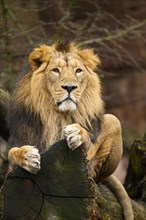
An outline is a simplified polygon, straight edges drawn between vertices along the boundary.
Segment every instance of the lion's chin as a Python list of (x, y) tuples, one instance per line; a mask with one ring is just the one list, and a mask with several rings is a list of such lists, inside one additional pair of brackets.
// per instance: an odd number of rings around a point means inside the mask
[(59, 111), (63, 112), (70, 111), (75, 111), (76, 110), (76, 106), (75, 102), (74, 102), (70, 100), (67, 100), (63, 102), (58, 106), (59, 110)]

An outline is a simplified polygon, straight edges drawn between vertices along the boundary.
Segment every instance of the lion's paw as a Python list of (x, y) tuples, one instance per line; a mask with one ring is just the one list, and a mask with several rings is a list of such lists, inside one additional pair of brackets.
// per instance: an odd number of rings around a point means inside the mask
[(67, 141), (68, 145), (70, 149), (75, 150), (77, 148), (83, 143), (81, 134), (81, 130), (80, 125), (76, 124), (72, 124), (65, 126), (64, 130), (64, 134)]
[(20, 156), (19, 157), (18, 165), (28, 171), (32, 173), (37, 173), (40, 169), (40, 155), (38, 149), (34, 147), (29, 145), (26, 145), (19, 148), (20, 152), (19, 153)]

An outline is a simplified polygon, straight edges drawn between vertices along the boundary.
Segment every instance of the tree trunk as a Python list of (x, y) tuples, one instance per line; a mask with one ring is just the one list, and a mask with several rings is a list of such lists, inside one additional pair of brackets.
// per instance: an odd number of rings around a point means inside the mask
[[(2, 190), (3, 200), (3, 216), (4, 220), (14, 220), (18, 219), (23, 220), (79, 220), (88, 220), (86, 219), (94, 220), (100, 219), (107, 220), (118, 220), (123, 219), (123, 215), (121, 207), (117, 200), (107, 187), (101, 184), (97, 186), (95, 182), (89, 177), (87, 169), (87, 162), (81, 148), (74, 151), (69, 149), (65, 140), (63, 140), (56, 143), (47, 151), (41, 154), (41, 170), (36, 174), (32, 174), (18, 167), (12, 172), (8, 174)], [(133, 202), (135, 220), (144, 220), (146, 215), (146, 211), (142, 205), (139, 205)]]
[(9, 131), (7, 127), (6, 119), (7, 119), (8, 108), (10, 97), (9, 93), (4, 90), (0, 87), (0, 136), (1, 136), (6, 140), (8, 140), (9, 136)]
[(124, 185), (129, 195), (132, 199), (139, 200), (146, 202), (146, 135), (145, 133), (143, 140), (135, 140), (133, 143), (131, 147), (129, 158), (129, 162), (127, 174)]

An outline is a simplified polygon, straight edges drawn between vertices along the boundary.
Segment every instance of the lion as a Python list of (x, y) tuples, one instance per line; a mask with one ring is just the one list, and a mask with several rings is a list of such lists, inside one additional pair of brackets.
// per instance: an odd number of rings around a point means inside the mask
[(99, 57), (94, 53), (93, 49), (85, 48), (81, 48), (74, 42), (67, 43), (63, 42), (57, 42), (50, 45), (43, 44), (33, 50), (29, 57), (29, 62), (31, 66), (31, 70), (21, 78), (16, 87), (11, 101), (8, 122), (10, 130), (10, 138), (9, 142), (11, 148), (8, 155), (9, 160), (12, 167), (19, 166), (32, 173), (37, 173), (40, 169), (40, 152), (50, 148), (52, 144), (61, 139), (66, 139), (69, 148), (74, 150), (81, 146), (87, 158), (89, 174), (97, 183), (103, 181), (113, 189), (122, 204), (124, 213), (125, 219), (129, 220), (133, 220), (133, 215), (131, 203), (129, 198), (121, 183), (112, 175), (118, 165), (122, 155), (122, 135), (121, 126), (119, 120), (113, 115), (105, 113), (101, 90), (101, 83), (98, 74), (94, 71), (100, 63)]

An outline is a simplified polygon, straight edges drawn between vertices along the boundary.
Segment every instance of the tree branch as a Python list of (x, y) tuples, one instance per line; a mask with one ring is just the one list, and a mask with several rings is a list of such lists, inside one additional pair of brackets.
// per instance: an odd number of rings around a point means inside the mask
[(111, 34), (107, 36), (99, 38), (92, 39), (84, 41), (83, 41), (78, 45), (83, 46), (89, 44), (95, 43), (99, 43), (108, 41), (112, 41), (118, 39), (119, 39), (126, 36), (136, 30), (140, 28), (141, 27), (142, 27), (146, 24), (146, 20), (143, 21), (139, 23), (126, 28), (126, 29), (119, 31), (116, 32), (118, 33)]

